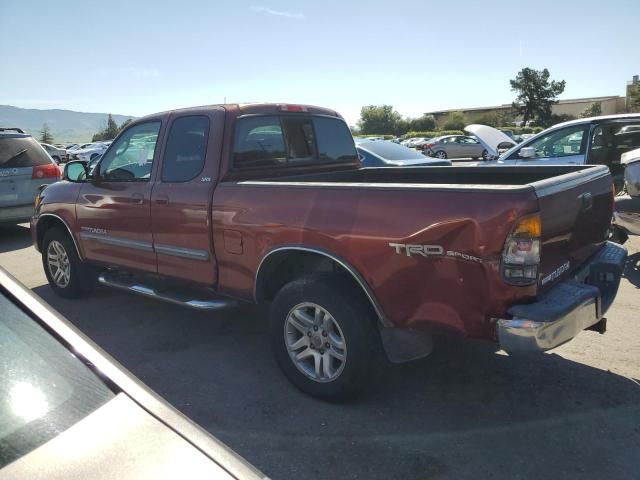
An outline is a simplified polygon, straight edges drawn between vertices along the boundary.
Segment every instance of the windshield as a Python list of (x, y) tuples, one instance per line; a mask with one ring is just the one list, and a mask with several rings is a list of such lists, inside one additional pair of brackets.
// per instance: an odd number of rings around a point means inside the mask
[(92, 371), (30, 317), (10, 301), (0, 288), (0, 468), (33, 450), (59, 434), (115, 396)]
[(415, 150), (402, 145), (387, 141), (378, 141), (374, 142), (361, 143), (360, 147), (365, 149), (385, 160), (405, 160), (418, 159), (427, 160), (427, 158), (421, 153)]

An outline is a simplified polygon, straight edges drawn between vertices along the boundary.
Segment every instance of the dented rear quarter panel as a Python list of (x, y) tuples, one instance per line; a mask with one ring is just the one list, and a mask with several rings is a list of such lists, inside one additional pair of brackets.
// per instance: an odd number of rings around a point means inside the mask
[[(300, 246), (324, 251), (340, 258), (360, 273), (372, 291), (390, 323), (398, 327), (441, 327), (474, 337), (494, 338), (494, 327), (490, 318), (503, 314), (514, 302), (524, 302), (535, 298), (535, 287), (510, 287), (501, 280), (499, 268), (504, 242), (517, 218), (538, 211), (538, 201), (533, 189), (478, 190), (459, 188), (429, 189), (357, 187), (352, 186), (288, 186), (224, 181), (215, 189), (212, 206), (214, 241), (219, 267), (220, 291), (252, 299), (256, 272), (263, 257), (274, 249), (285, 246)], [(399, 253), (390, 244), (441, 245), (445, 250), (479, 258), (480, 262), (445, 255), (429, 257)], [(225, 249), (225, 232), (230, 232), (242, 241), (242, 255)]]

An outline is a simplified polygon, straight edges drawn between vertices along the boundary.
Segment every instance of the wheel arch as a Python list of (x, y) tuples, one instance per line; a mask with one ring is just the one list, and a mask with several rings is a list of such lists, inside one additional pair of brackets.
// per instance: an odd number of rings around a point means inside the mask
[(46, 232), (52, 228), (59, 227), (67, 232), (73, 243), (79, 259), (83, 261), (83, 258), (75, 237), (73, 234), (71, 229), (65, 220), (61, 217), (52, 213), (44, 213), (39, 215), (37, 223), (35, 227), (36, 231), (37, 246), (39, 251), (42, 251), (42, 243)]
[(270, 250), (261, 260), (256, 272), (254, 287), (254, 298), (257, 303), (273, 299), (279, 290), (287, 283), (306, 274), (321, 271), (335, 271), (343, 273), (364, 296), (381, 324), (386, 327), (392, 326), (384, 313), (371, 289), (367, 283), (354, 267), (340, 257), (322, 249), (296, 246), (284, 246)]

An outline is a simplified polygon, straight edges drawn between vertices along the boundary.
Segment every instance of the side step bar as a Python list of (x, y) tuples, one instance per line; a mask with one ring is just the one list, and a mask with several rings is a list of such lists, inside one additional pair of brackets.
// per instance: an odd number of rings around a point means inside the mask
[(99, 283), (110, 287), (139, 295), (154, 299), (187, 307), (198, 310), (207, 311), (211, 311), (223, 309), (238, 304), (235, 300), (223, 297), (216, 297), (212, 294), (202, 291), (193, 291), (185, 288), (165, 291), (151, 285), (145, 285), (132, 276), (119, 275), (113, 272), (104, 272), (98, 276)]

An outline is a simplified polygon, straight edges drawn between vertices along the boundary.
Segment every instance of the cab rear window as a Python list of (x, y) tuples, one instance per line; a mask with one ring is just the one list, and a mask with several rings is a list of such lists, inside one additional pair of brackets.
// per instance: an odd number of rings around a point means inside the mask
[(4, 138), (0, 138), (0, 168), (22, 168), (50, 164), (52, 161), (49, 156), (32, 137), (8, 137)]
[(284, 116), (273, 115), (269, 116), (253, 116), (241, 118), (236, 123), (234, 140), (233, 169), (247, 169), (277, 167), (311, 164), (351, 162), (357, 161), (357, 155), (350, 131), (342, 120), (330, 117), (302, 115), (288, 115)]

